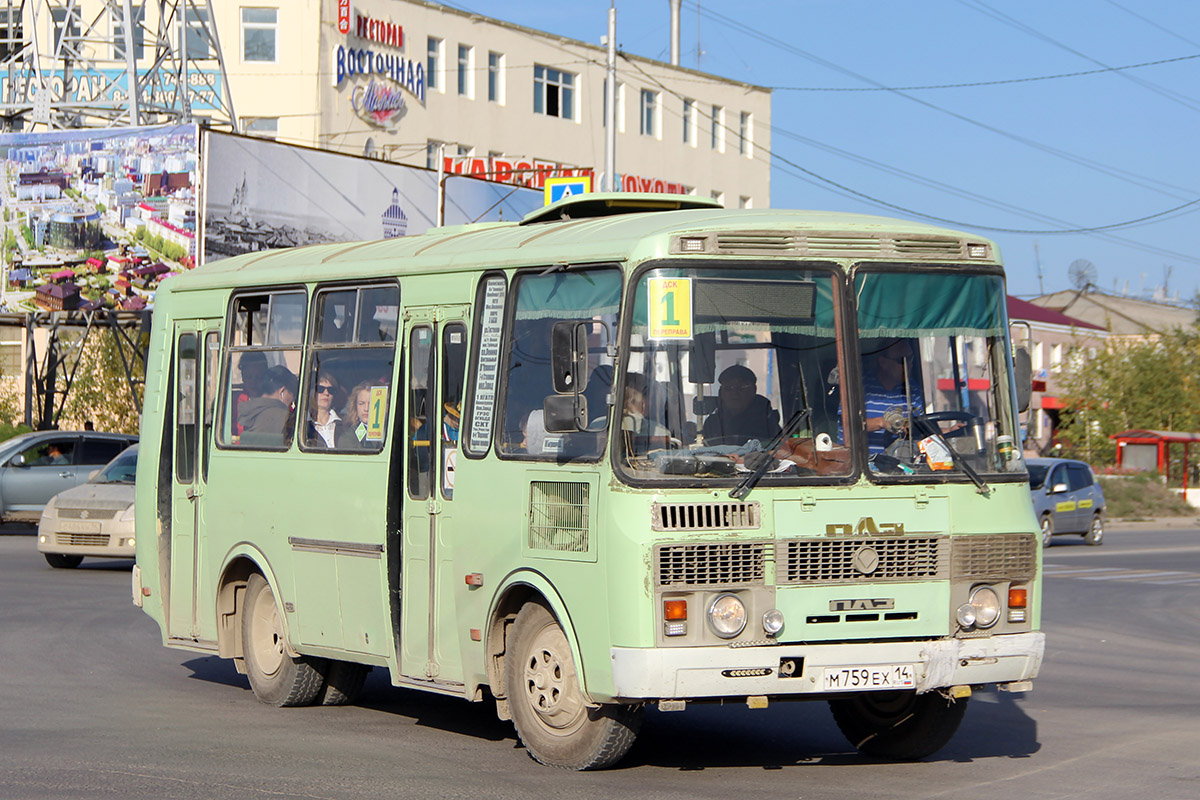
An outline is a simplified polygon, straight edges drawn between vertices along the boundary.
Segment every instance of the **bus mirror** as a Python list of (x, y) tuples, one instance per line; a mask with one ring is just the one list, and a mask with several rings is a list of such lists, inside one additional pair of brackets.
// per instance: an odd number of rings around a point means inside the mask
[(581, 393), (550, 395), (545, 398), (543, 409), (543, 423), (547, 432), (570, 432), (586, 430), (588, 421), (587, 416), (587, 399)]
[(562, 321), (554, 324), (551, 339), (551, 359), (554, 389), (558, 394), (573, 394), (584, 391), (587, 384), (588, 338), (588, 322)]
[(688, 350), (689, 359), (688, 380), (695, 384), (712, 384), (715, 380), (715, 333), (702, 333), (696, 335), (691, 341)]
[(1017, 347), (1014, 353), (1014, 376), (1018, 405), (1018, 412), (1023, 413), (1029, 409), (1032, 391), (1032, 373), (1031, 358), (1028, 350), (1024, 347)]

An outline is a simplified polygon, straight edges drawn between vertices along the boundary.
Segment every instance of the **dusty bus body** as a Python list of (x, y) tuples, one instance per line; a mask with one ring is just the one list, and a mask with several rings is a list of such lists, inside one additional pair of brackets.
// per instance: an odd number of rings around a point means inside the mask
[(277, 705), (350, 702), (370, 667), (386, 669), (393, 684), (480, 701), (490, 696), (538, 761), (571, 768), (603, 768), (626, 753), (647, 706), (676, 711), (719, 698), (761, 707), (786, 699), (827, 699), (846, 736), (865, 753), (892, 758), (921, 758), (948, 742), (974, 689), (1028, 690), (1042, 660), (1040, 552), (1020, 447), (1002, 268), (994, 244), (962, 233), (881, 218), (788, 211), (732, 211), (695, 198), (597, 194), (549, 207), (519, 222), (452, 228), (398, 240), (275, 251), (221, 261), (165, 282), (157, 298), (138, 468), (136, 602), (160, 624), (164, 645), (232, 658), (261, 700)]

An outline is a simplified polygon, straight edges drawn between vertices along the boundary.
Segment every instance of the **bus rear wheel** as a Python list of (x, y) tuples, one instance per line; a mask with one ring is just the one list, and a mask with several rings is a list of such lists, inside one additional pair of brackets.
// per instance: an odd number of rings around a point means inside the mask
[(270, 585), (262, 575), (255, 573), (248, 578), (245, 594), (245, 604), (241, 618), (243, 651), (247, 677), (255, 696), (263, 703), (279, 707), (309, 705), (315, 700), (324, 682), (323, 661), (288, 655), (282, 620)]
[(77, 567), (83, 560), (83, 556), (51, 553), (44, 553), (44, 557), (50, 566), (57, 569), (69, 569)]
[(315, 701), (316, 705), (335, 706), (353, 704), (361, 692), (366, 678), (371, 669), (369, 665), (330, 659), (321, 690)]
[(851, 743), (864, 755), (891, 760), (917, 760), (935, 753), (947, 744), (959, 727), (967, 704), (967, 698), (950, 699), (936, 691), (918, 695), (912, 691), (866, 692), (849, 698), (829, 700), (829, 704), (838, 727)]
[(583, 696), (569, 643), (562, 629), (549, 609), (537, 602), (523, 605), (514, 622), (507, 644), (505, 668), (508, 700), (514, 725), (530, 756), (544, 765), (573, 770), (603, 769), (618, 762), (633, 744), (641, 723), (642, 707), (611, 704), (589, 709)]

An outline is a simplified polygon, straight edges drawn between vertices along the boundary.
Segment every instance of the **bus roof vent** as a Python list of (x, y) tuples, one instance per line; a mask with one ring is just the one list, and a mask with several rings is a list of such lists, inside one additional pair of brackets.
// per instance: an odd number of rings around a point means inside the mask
[(793, 252), (796, 248), (796, 238), (790, 234), (764, 232), (760, 233), (751, 232), (747, 233), (729, 233), (721, 234), (716, 237), (717, 251), (722, 254), (771, 254)]
[(761, 528), (761, 510), (758, 502), (739, 503), (730, 502), (726, 503), (653, 503), (651, 510), (651, 530), (672, 532), (687, 531), (733, 530), (756, 529)]
[(624, 214), (695, 209), (718, 209), (723, 207), (714, 199), (688, 195), (671, 194), (619, 193), (588, 193), (569, 196), (531, 212), (522, 219), (520, 225), (602, 217)]
[(839, 255), (846, 254), (871, 254), (880, 252), (882, 248), (880, 240), (872, 235), (840, 234), (842, 235), (810, 235), (806, 237), (805, 248), (811, 254)]
[(965, 256), (962, 242), (958, 238), (928, 236), (924, 237), (897, 238), (893, 240), (893, 247), (897, 256), (914, 257), (960, 258)]

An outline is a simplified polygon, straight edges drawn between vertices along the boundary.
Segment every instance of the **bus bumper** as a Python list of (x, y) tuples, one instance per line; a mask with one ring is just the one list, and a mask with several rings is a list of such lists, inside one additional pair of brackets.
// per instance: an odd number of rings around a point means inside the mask
[[(678, 699), (759, 696), (818, 695), (842, 692), (897, 688), (893, 685), (871, 685), (869, 679), (887, 672), (886, 668), (912, 666), (911, 677), (917, 693), (957, 685), (1003, 684), (1029, 680), (1038, 674), (1044, 651), (1044, 633), (1034, 632), (972, 639), (821, 645), (785, 645), (753, 647), (610, 648), (616, 699)], [(825, 678), (828, 671), (842, 674), (840, 681)], [(848, 683), (845, 670), (856, 671)], [(863, 686), (858, 676), (864, 676), (869, 682)]]

